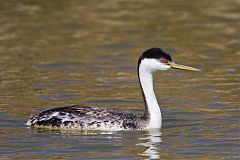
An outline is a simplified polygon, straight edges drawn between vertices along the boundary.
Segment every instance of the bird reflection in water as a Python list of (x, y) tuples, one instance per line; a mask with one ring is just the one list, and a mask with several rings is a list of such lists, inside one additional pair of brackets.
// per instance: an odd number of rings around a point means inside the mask
[[(152, 130), (138, 131), (133, 131), (127, 132), (123, 131), (117, 132), (103, 131), (83, 130), (79, 131), (73, 130), (65, 130), (37, 128), (30, 128), (30, 131), (34, 133), (51, 133), (51, 135), (61, 135), (61, 138), (54, 136), (53, 139), (57, 138), (61, 142), (62, 138), (65, 138), (69, 141), (69, 146), (75, 145), (79, 148), (86, 147), (85, 141), (87, 142), (87, 146), (91, 145), (95, 147), (96, 150), (100, 149), (104, 146), (109, 148), (109, 144), (114, 144), (115, 148), (116, 146), (123, 147), (119, 152), (119, 153), (127, 155), (136, 156), (146, 157), (146, 159), (160, 159), (159, 152), (159, 145), (161, 141), (162, 143), (161, 137), (161, 133), (159, 129)], [(80, 141), (83, 143), (76, 143)], [(119, 151), (114, 150), (116, 153)]]
[(138, 139), (142, 140), (146, 142), (136, 144), (136, 146), (142, 146), (146, 148), (143, 153), (138, 154), (145, 157), (148, 157), (148, 159), (160, 159), (159, 152), (159, 150), (157, 146), (161, 141), (162, 143), (161, 137), (161, 133), (159, 129), (155, 129), (157, 130), (151, 130), (147, 131), (147, 132), (145, 136), (147, 137), (141, 138)]

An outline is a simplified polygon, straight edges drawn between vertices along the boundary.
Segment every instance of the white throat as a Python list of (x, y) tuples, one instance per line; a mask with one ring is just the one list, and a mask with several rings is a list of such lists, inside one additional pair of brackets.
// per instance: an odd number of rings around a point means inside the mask
[(152, 128), (161, 128), (162, 122), (162, 120), (161, 111), (156, 98), (154, 90), (153, 81), (153, 72), (155, 71), (153, 68), (155, 61), (154, 59), (143, 59), (140, 64), (139, 69), (139, 75), (140, 81), (144, 96), (146, 105), (145, 108), (145, 115), (147, 114), (149, 117), (149, 123), (147, 127), (147, 128), (151, 129)]

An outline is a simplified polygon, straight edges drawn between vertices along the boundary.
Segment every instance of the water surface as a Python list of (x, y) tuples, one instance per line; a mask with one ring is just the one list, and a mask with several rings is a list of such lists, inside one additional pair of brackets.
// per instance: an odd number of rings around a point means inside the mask
[[(0, 159), (147, 159), (218, 159), (240, 159), (239, 113), (240, 45), (240, 38), (239, 25), (240, 17), (239, 8), (240, 4), (238, 0), (212, 0), (192, 1), (188, 0), (180, 1), (176, 0), (168, 1), (126, 1), (122, 0), (110, 1), (50, 1), (13, 1), (3, 1), (0, 6), (0, 89)], [(56, 107), (78, 104), (84, 104), (117, 108), (143, 114), (143, 102), (140, 92), (136, 72), (137, 59), (144, 50), (151, 47), (160, 47), (171, 54), (175, 61), (181, 63), (201, 68), (203, 72), (190, 72), (175, 70), (156, 72), (155, 77), (155, 88), (163, 113), (163, 126), (161, 130), (147, 131), (91, 132), (77, 132), (50, 130), (29, 129), (24, 125), (30, 114)]]

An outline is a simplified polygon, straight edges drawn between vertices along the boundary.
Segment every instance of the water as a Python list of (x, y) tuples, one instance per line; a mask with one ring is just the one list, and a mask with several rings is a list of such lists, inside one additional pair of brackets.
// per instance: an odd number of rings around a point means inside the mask
[[(0, 89), (0, 159), (149, 159), (225, 159), (229, 160), (240, 159), (239, 106), (240, 51), (239, 12), (240, 2), (236, 0), (168, 1), (126, 1), (122, 0), (112, 1), (42, 1), (19, 1), (13, 0), (1, 2), (0, 9)], [(162, 108), (163, 116), (163, 126), (161, 130), (147, 131), (95, 132), (70, 132), (54, 130), (43, 130), (27, 128), (24, 124), (31, 114), (55, 107), (78, 104), (85, 104), (117, 108), (131, 111), (139, 114), (143, 113), (143, 102), (139, 89), (136, 73), (137, 59), (141, 52), (148, 48), (156, 46), (160, 47), (171, 53), (176, 62), (201, 68), (203, 72), (191, 72), (172, 70), (155, 73), (155, 82), (156, 92)]]

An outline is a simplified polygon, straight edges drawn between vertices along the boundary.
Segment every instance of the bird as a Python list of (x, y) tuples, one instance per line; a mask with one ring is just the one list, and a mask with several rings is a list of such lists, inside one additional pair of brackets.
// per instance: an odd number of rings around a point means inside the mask
[(39, 127), (60, 129), (81, 130), (107, 130), (111, 131), (118, 130), (139, 130), (160, 129), (162, 125), (162, 117), (161, 110), (159, 105), (154, 91), (153, 78), (153, 73), (159, 70), (169, 70), (170, 68), (177, 69), (193, 71), (202, 71), (196, 68), (178, 64), (179, 63), (175, 63), (169, 54), (160, 48), (150, 48), (142, 53), (138, 60), (137, 71), (138, 78), (144, 102), (145, 108), (144, 114), (140, 115), (132, 113), (128, 111), (110, 108), (96, 107), (98, 106), (76, 105), (68, 106), (50, 109), (31, 116), (30, 117), (27, 122), (26, 125), (33, 127)]

